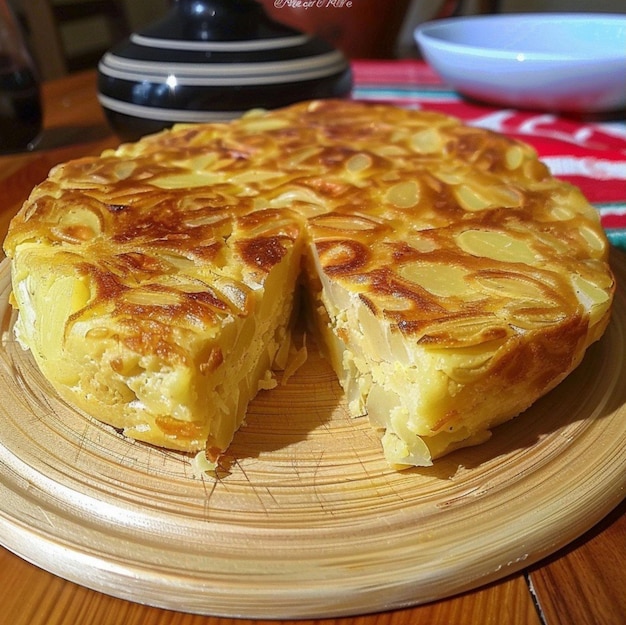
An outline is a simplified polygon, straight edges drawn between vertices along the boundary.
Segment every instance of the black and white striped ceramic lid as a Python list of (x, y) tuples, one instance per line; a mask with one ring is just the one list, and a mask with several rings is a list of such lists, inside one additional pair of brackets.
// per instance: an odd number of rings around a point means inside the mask
[(239, 116), (247, 110), (257, 107), (274, 108), (302, 100), (322, 97), (342, 97), (349, 92), (351, 85), (349, 64), (343, 54), (322, 40), (267, 20), (261, 24), (261, 35), (235, 39), (184, 39), (178, 21), (168, 30), (164, 25), (133, 34), (130, 38), (106, 53), (99, 63), (99, 99), (113, 125), (121, 120), (138, 126), (145, 122), (167, 125), (180, 122), (223, 121)]

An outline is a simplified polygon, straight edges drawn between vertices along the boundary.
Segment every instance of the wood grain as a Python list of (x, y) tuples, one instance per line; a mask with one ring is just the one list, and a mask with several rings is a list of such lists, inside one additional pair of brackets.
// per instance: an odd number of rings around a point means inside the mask
[[(282, 620), (231, 619), (225, 617), (196, 615), (150, 607), (105, 595), (51, 574), (0, 548), (0, 621), (18, 625), (169, 625), (500, 625), (588, 625), (622, 625), (625, 621), (623, 591), (626, 586), (626, 569), (620, 565), (625, 555), (626, 537), (626, 518), (623, 504), (597, 526), (552, 556), (518, 573), (454, 597), (403, 609), (334, 619)], [(4, 236), (8, 222), (34, 184), (44, 177), (50, 167), (64, 160), (89, 154), (97, 154), (106, 147), (115, 146), (118, 141), (106, 125), (95, 95), (95, 73), (86, 71), (43, 85), (46, 132), (38, 149), (28, 154), (0, 156), (0, 234)], [(529, 575), (543, 617), (540, 621), (523, 574)], [(620, 282), (625, 285), (623, 255), (616, 251)], [(5, 542), (6, 520), (0, 513), (0, 542)], [(616, 320), (623, 327), (624, 321), (621, 315)], [(621, 406), (626, 405), (626, 399), (621, 398)], [(616, 337), (625, 344), (621, 334)], [(606, 405), (599, 410), (607, 412)]]
[[(5, 312), (5, 337), (0, 370), (0, 516), (6, 526), (1, 540), (12, 550), (45, 569), (84, 586), (125, 599), (183, 612), (247, 618), (311, 618), (340, 617), (427, 603), (499, 580), (549, 555), (593, 526), (622, 500), (626, 468), (625, 355), (626, 295), (619, 290), (613, 320), (605, 337), (589, 351), (582, 365), (562, 384), (520, 418), (499, 428), (488, 444), (451, 455), (429, 469), (394, 472), (385, 465), (378, 438), (365, 419), (349, 418), (341, 391), (330, 369), (313, 349), (304, 367), (285, 385), (259, 395), (250, 406), (246, 426), (237, 435), (219, 479), (195, 475), (187, 456), (132, 442), (60, 401), (41, 377), (32, 360), (12, 339), (7, 301), (9, 286), (6, 262), (0, 269), (0, 306)], [(615, 265), (620, 282), (626, 273), (623, 255)]]
[(558, 625), (568, 625), (572, 623), (579, 625), (623, 625), (626, 621), (626, 574), (623, 561), (617, 556), (626, 544), (626, 502), (623, 503), (590, 532), (575, 542), (557, 558), (551, 558), (541, 567), (532, 571), (530, 576), (537, 598), (548, 623)]
[[(125, 601), (98, 593), (38, 570), (9, 552), (0, 549), (0, 571), (12, 571), (14, 583), (9, 582), (2, 607), (3, 618), (12, 625), (115, 625), (225, 625), (285, 625), (285, 620), (267, 620), (233, 619), (174, 612)], [(515, 577), (498, 584), (443, 601), (402, 610), (335, 619), (298, 620), (298, 625), (448, 625), (452, 624), (475, 625), (541, 625), (523, 577)]]

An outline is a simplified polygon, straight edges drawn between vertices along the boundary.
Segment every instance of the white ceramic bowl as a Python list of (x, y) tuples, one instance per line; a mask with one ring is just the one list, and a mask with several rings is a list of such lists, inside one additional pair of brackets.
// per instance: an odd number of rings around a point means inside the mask
[(567, 112), (602, 112), (626, 109), (626, 15), (577, 13), (520, 13), (443, 19), (422, 24), (415, 31), (415, 38), (424, 58), (445, 82), (467, 97), (507, 106)]

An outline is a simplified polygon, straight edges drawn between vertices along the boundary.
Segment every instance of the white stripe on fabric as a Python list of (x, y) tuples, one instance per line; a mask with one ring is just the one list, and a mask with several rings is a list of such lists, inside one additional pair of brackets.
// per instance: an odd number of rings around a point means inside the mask
[(613, 161), (591, 157), (555, 156), (546, 156), (541, 159), (549, 168), (552, 174), (556, 176), (579, 176), (601, 180), (626, 180), (626, 161)]

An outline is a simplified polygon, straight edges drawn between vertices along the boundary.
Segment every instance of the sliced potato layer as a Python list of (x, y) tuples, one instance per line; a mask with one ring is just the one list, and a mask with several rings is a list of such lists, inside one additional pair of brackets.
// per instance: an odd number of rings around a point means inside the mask
[(272, 388), (270, 370), (289, 339), (289, 320), (299, 275), (308, 293), (308, 311), (355, 415), (367, 414), (381, 434), (385, 455), (393, 466), (425, 465), (448, 451), (487, 440), (493, 427), (519, 413), (561, 381), (579, 363), (588, 345), (602, 336), (609, 319), (615, 283), (607, 262), (607, 243), (596, 213), (577, 189), (553, 178), (529, 146), (435, 113), (344, 101), (317, 101), (269, 112), (255, 111), (229, 124), (183, 125), (101, 154), (59, 165), (32, 194), (12, 223), (4, 247), (12, 262), (14, 298), (19, 312), (17, 336), (61, 395), (94, 416), (143, 441), (189, 452), (205, 448), (212, 461), (225, 451), (244, 418), (248, 402), (260, 388)]

